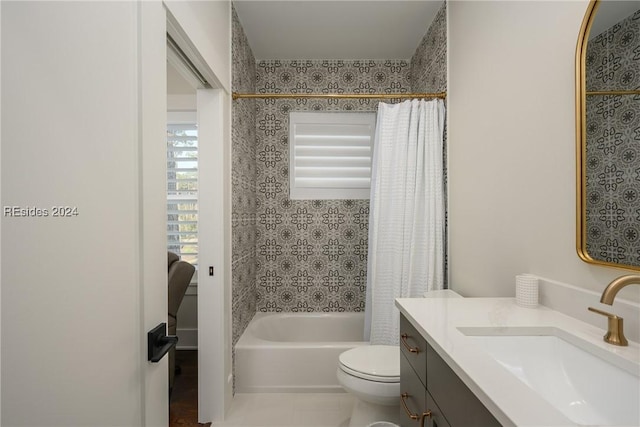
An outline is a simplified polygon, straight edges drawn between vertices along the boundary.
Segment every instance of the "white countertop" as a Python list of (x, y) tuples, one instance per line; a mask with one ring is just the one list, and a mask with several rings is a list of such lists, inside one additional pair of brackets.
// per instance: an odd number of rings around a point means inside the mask
[[(636, 364), (640, 364), (640, 349), (638, 343), (629, 341), (629, 347), (618, 347), (605, 343), (602, 338), (606, 331), (543, 306), (533, 309), (516, 306), (514, 298), (396, 298), (396, 305), (412, 324), (496, 418), (502, 425), (533, 426), (567, 426), (575, 424), (530, 388), (505, 369), (495, 360), (476, 346), (475, 342), (456, 328), (461, 327), (506, 327), (558, 328), (576, 337), (596, 345), (600, 350), (615, 354)], [(607, 325), (604, 318), (603, 326)]]

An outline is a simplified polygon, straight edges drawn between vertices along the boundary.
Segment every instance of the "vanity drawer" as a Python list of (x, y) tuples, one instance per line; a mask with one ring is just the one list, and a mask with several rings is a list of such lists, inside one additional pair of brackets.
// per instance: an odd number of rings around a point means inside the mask
[(484, 427), (495, 426), (500, 426), (500, 424), (457, 375), (430, 345), (426, 351), (428, 369), (427, 384), (428, 391), (446, 416), (449, 423), (452, 427), (463, 426), (480, 426)]
[(401, 352), (406, 358), (409, 363), (418, 376), (423, 385), (427, 386), (426, 377), (427, 364), (426, 351), (427, 345), (426, 341), (410, 322), (406, 318), (403, 314), (400, 318), (400, 346)]
[(446, 419), (433, 398), (427, 390), (426, 395), (426, 407), (431, 413), (430, 417), (425, 418), (424, 427), (450, 427), (450, 426)]
[[(426, 408), (425, 396), (426, 392), (425, 387), (421, 382), (405, 356), (401, 354), (400, 359), (400, 370), (401, 374), (400, 385), (401, 402), (400, 407), (400, 425), (403, 427), (420, 427), (420, 419)], [(411, 415), (417, 416), (417, 419), (412, 419)]]

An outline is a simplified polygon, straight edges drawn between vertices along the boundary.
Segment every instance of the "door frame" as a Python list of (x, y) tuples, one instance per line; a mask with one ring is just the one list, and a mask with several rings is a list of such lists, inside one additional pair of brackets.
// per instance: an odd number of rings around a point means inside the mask
[[(222, 421), (231, 402), (232, 394), (231, 355), (231, 258), (230, 105), (230, 96), (180, 24), (163, 2), (139, 2), (139, 65), (140, 139), (139, 154), (140, 170), (139, 191), (140, 199), (140, 282), (141, 320), (142, 328), (141, 353), (146, 356), (146, 332), (167, 319), (167, 283), (166, 268), (158, 268), (166, 264), (166, 143), (157, 143), (166, 140), (167, 101), (166, 88), (167, 34), (169, 34), (212, 87), (197, 90), (197, 111), (199, 131), (199, 261), (200, 271), (198, 281), (198, 421), (203, 423)], [(168, 365), (165, 357), (159, 364), (151, 364), (144, 359), (141, 403), (143, 407), (143, 426), (168, 425), (167, 370)], [(208, 275), (209, 265), (214, 267), (215, 276)]]
[(232, 398), (231, 351), (231, 299), (230, 284), (231, 198), (229, 174), (230, 165), (228, 141), (228, 126), (224, 107), (230, 98), (223, 89), (197, 89), (197, 113), (199, 148), (198, 187), (198, 204), (199, 216), (198, 233), (199, 249), (198, 318), (198, 419), (201, 423), (223, 421)]

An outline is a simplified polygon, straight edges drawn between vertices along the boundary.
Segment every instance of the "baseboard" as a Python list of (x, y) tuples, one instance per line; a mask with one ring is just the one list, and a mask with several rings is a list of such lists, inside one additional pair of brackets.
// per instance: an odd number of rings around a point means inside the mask
[(177, 328), (178, 343), (175, 349), (182, 350), (196, 350), (198, 347), (198, 332), (197, 328)]

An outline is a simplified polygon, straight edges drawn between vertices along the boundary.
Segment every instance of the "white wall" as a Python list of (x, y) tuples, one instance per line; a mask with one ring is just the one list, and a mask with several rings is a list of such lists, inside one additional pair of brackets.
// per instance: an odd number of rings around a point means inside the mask
[[(2, 289), (1, 283), (2, 283), (1, 279), (2, 275), (1, 266), (2, 254), (1, 243), (0, 246), (0, 342), (1, 342), (2, 318), (1, 287)], [(2, 419), (2, 407), (1, 403), (2, 399), (1, 380), (0, 381), (0, 424)], [(0, 155), (0, 189), (2, 182), (2, 169), (1, 154)], [(2, 23), (1, 15), (2, 7), (0, 7), (0, 47), (1, 45), (1, 21)], [(1, 107), (0, 105), (0, 136), (2, 127), (1, 124), (2, 120)], [(2, 224), (0, 220), (0, 243), (2, 240)], [(0, 100), (2, 97), (2, 86), (0, 83)], [(0, 57), (0, 82), (2, 73), (1, 72), (1, 54)], [(0, 367), (2, 366), (1, 349), (0, 351)], [(0, 378), (1, 376), (1, 369), (0, 371)], [(1, 135), (0, 140), (1, 142)]]
[(197, 321), (197, 285), (190, 285), (187, 289), (177, 314), (177, 334), (179, 338), (177, 349), (197, 349), (197, 330), (198, 326)]
[[(579, 260), (575, 248), (575, 124), (574, 59), (578, 34), (588, 1), (518, 2), (513, 1), (471, 2), (454, 0), (449, 3), (449, 213), (451, 287), (463, 294), (470, 296), (514, 296), (514, 276), (523, 271), (600, 292), (610, 280), (628, 271), (592, 266)], [(639, 291), (628, 288), (619, 293), (621, 297), (638, 300)]]

